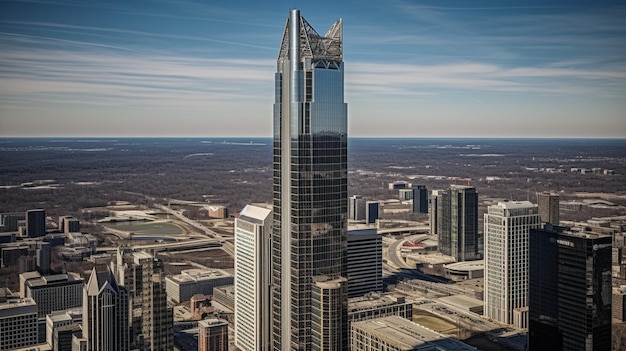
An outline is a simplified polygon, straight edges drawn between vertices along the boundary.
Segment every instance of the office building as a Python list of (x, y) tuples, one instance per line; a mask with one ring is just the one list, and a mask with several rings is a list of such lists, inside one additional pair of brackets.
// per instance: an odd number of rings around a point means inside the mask
[(347, 279), (343, 277), (332, 278), (327, 276), (315, 276), (311, 294), (311, 323), (312, 341), (311, 350), (345, 350), (348, 346), (348, 333), (344, 332), (348, 326), (347, 286)]
[(395, 181), (393, 182), (388, 183), (388, 189), (391, 190), (402, 189), (406, 189), (411, 188), (412, 184), (405, 181)]
[(366, 216), (366, 201), (363, 197), (358, 195), (354, 195), (349, 198), (349, 219), (359, 221), (365, 220)]
[(559, 225), (559, 195), (547, 192), (537, 193), (537, 205), (539, 208), (539, 216), (541, 216), (541, 221), (545, 223), (550, 223), (555, 225)]
[(382, 292), (383, 288), (382, 273), (382, 237), (377, 234), (376, 228), (362, 229), (348, 230), (347, 235), (347, 267), (348, 289), (348, 297), (362, 296), (367, 293), (374, 291)]
[(88, 351), (106, 351), (127, 350), (130, 346), (129, 313), (129, 299), (126, 289), (118, 284), (114, 275), (107, 266), (95, 266), (88, 281), (83, 290), (83, 316), (82, 335), (87, 341)]
[(228, 351), (228, 323), (226, 320), (214, 319), (206, 319), (198, 322), (198, 351)]
[(41, 209), (35, 209), (26, 211), (26, 233), (28, 237), (40, 237), (46, 235), (46, 217), (45, 210)]
[(438, 238), (439, 252), (445, 255), (454, 257), (458, 262), (479, 259), (478, 218), (478, 195), (475, 188), (470, 186), (452, 185), (449, 189), (438, 191), (435, 199), (436, 209), (436, 231)]
[(51, 256), (51, 246), (49, 242), (41, 241), (36, 244), (36, 265), (38, 270), (43, 274), (50, 274)]
[(407, 302), (404, 296), (394, 296), (389, 293), (384, 294), (377, 292), (374, 292), (361, 296), (348, 299), (348, 320), (351, 322), (366, 320), (395, 315), (412, 321), (413, 303)]
[(529, 321), (528, 344), (529, 350), (611, 350), (611, 296), (612, 291), (611, 272), (611, 236), (584, 231), (576, 231), (548, 224), (542, 229), (532, 229), (530, 235), (529, 286)]
[(428, 191), (425, 185), (414, 185), (412, 189), (413, 193), (412, 197), (413, 201), (412, 212), (415, 213), (428, 213)]
[(189, 269), (182, 270), (180, 274), (165, 278), (167, 297), (175, 303), (179, 303), (190, 300), (193, 295), (198, 294), (212, 295), (214, 286), (233, 285), (234, 281), (233, 276), (223, 270), (217, 269)]
[(365, 220), (366, 224), (375, 224), (380, 217), (380, 213), (381, 211), (380, 207), (380, 203), (376, 201), (366, 201), (366, 215)]
[(235, 221), (235, 299), (234, 303), (235, 311), (235, 345), (243, 351), (270, 350), (271, 327), (270, 270), (270, 237), (272, 230), (272, 211), (267, 208), (251, 205), (247, 205), (241, 212), (239, 216)]
[(165, 283), (165, 275), (163, 262), (159, 259), (146, 252), (118, 249), (116, 271), (119, 283), (126, 289), (129, 297), (131, 309), (131, 345), (133, 349), (149, 351), (160, 350), (171, 350), (173, 346), (173, 309), (168, 307)]
[[(56, 311), (51, 313), (46, 316), (46, 342), (50, 345), (54, 345), (54, 333), (58, 328), (74, 324), (77, 324), (82, 321), (82, 306), (62, 311)], [(71, 335), (69, 341), (65, 340), (66, 344), (70, 344), (71, 349)], [(52, 348), (55, 350), (58, 348)]]
[(23, 348), (37, 344), (38, 338), (37, 306), (35, 302), (32, 298), (26, 298), (24, 299), (11, 299), (6, 302), (0, 303), (0, 350), (8, 350), (18, 348)]
[(19, 286), (24, 297), (30, 297), (37, 303), (38, 311), (38, 318), (44, 318), (48, 314), (54, 311), (60, 311), (82, 306), (83, 302), (83, 278), (70, 274), (41, 275), (36, 272), (20, 273), (20, 281), (23, 286)]
[(526, 328), (527, 314), (523, 311), (528, 305), (528, 250), (530, 230), (541, 226), (541, 219), (539, 215), (537, 206), (527, 201), (506, 201), (488, 207), (488, 211), (484, 216), (485, 250), (484, 295), (484, 310), (485, 316), (506, 324), (514, 324), (514, 314), (525, 314), (521, 319), (521, 324), (515, 327)]
[(430, 351), (434, 350), (441, 351), (476, 351), (477, 349), (462, 342), (445, 336), (432, 330), (404, 318), (397, 316), (388, 316), (380, 318), (355, 322), (351, 323), (351, 351), (368, 351), (375, 350), (398, 351)]
[(414, 195), (413, 189), (399, 189), (398, 191), (399, 197), (398, 197), (400, 201), (405, 201), (414, 199), (413, 198), (413, 193)]
[(438, 214), (437, 210), (438, 206), (438, 199), (440, 194), (444, 190), (433, 190), (429, 199), (429, 215), (430, 235), (438, 235), (437, 227), (438, 221)]
[(24, 212), (7, 212), (5, 213), (0, 213), (0, 232), (14, 232), (18, 231), (18, 222), (24, 221), (26, 217)]
[(60, 216), (59, 219), (59, 230), (63, 232), (64, 234), (75, 233), (80, 232), (80, 221), (76, 218), (72, 216)]
[(52, 337), (52, 341), (51, 346), (53, 351), (74, 351), (72, 347), (72, 342), (74, 337), (81, 337), (82, 333), (82, 329), (80, 323), (74, 323), (72, 324), (66, 325), (55, 328)]
[[(346, 236), (348, 212), (347, 179), (347, 105), (344, 100), (342, 45), (342, 20), (336, 21), (325, 35), (319, 35), (300, 14), (299, 10), (292, 9), (286, 24), (277, 63), (274, 115), (274, 150), (272, 261), (272, 322), (274, 350), (310, 350), (314, 344), (312, 331), (313, 277), (323, 275), (335, 279), (346, 276)], [(328, 306), (340, 313), (345, 304), (337, 303)], [(347, 335), (347, 325), (338, 326), (338, 332)], [(346, 349), (348, 345), (342, 345), (339, 349)]]

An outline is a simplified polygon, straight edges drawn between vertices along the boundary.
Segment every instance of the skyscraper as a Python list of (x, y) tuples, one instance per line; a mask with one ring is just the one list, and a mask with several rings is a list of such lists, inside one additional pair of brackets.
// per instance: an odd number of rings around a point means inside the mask
[(214, 318), (198, 321), (198, 351), (228, 351), (228, 322), (224, 320)]
[(29, 237), (38, 237), (46, 235), (46, 215), (44, 209), (34, 209), (26, 211), (26, 232)]
[(173, 350), (173, 309), (168, 307), (165, 283), (165, 274), (163, 262), (159, 259), (145, 252), (138, 251), (129, 253), (125, 255), (123, 251), (118, 249), (118, 273), (121, 283), (130, 295), (131, 305), (132, 336), (131, 340), (133, 348), (147, 351), (162, 350)]
[(559, 195), (547, 192), (537, 193), (538, 200), (538, 204), (539, 214), (541, 218), (544, 223), (550, 223), (554, 225), (559, 225), (559, 207), (560, 203), (559, 199)]
[[(339, 279), (346, 276), (346, 237), (348, 208), (347, 185), (347, 106), (344, 99), (342, 40), (342, 19), (334, 23), (325, 35), (320, 36), (300, 14), (299, 10), (292, 9), (286, 24), (279, 53), (275, 78), (274, 131), (274, 156), (272, 260), (272, 322), (274, 350), (311, 350), (314, 343), (312, 329), (312, 319), (321, 316), (314, 316), (312, 294), (314, 277), (323, 275), (331, 279)], [(341, 294), (329, 308), (334, 308), (336, 314), (347, 313), (346, 289), (338, 289)], [(347, 336), (347, 317), (339, 328), (339, 334)], [(338, 348), (345, 349), (347, 344)]]
[[(527, 201), (506, 201), (488, 207), (488, 211), (484, 216), (485, 250), (484, 297), (484, 312), (485, 316), (506, 324), (514, 324), (514, 312), (523, 315), (525, 309), (528, 305), (528, 253), (529, 233), (531, 229), (540, 227), (541, 221), (538, 211), (537, 206)], [(525, 327), (527, 318), (522, 316), (518, 327)]]
[(244, 351), (261, 351), (270, 350), (271, 332), (270, 273), (269, 269), (270, 259), (270, 238), (272, 227), (271, 209), (251, 205), (247, 205), (241, 212), (235, 223), (235, 301), (234, 305), (235, 313), (235, 346)]
[(83, 299), (83, 338), (87, 339), (88, 351), (112, 351), (129, 349), (129, 320), (128, 316), (129, 306), (128, 295), (126, 289), (118, 284), (114, 276), (107, 266), (96, 266), (92, 271), (89, 281), (84, 288)]
[(568, 228), (546, 225), (545, 229), (532, 229), (530, 234), (529, 267), (529, 317), (528, 350), (609, 350), (611, 346), (611, 244), (612, 240), (611, 236), (583, 231), (579, 232), (569, 231)]
[(478, 259), (478, 195), (475, 188), (470, 186), (452, 185), (449, 189), (437, 192), (437, 198), (433, 202), (436, 206), (436, 232), (438, 236), (439, 251), (443, 254), (454, 257), (458, 262), (469, 260)]
[(425, 185), (413, 185), (412, 192), (413, 190), (413, 201), (412, 212), (417, 213), (428, 213), (428, 193), (427, 189)]

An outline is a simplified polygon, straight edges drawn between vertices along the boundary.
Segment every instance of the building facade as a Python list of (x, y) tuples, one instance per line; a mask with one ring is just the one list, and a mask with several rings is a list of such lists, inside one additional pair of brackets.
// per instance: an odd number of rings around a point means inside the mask
[(539, 214), (541, 218), (544, 223), (550, 223), (554, 225), (559, 225), (560, 217), (560, 204), (559, 195), (547, 192), (537, 193), (538, 206)]
[(117, 276), (121, 285), (125, 288), (129, 296), (131, 308), (129, 312), (131, 316), (131, 345), (133, 349), (149, 351), (173, 349), (173, 309), (168, 307), (165, 280), (165, 274), (163, 262), (149, 253), (139, 251), (135, 252), (118, 249), (117, 258)]
[(412, 187), (413, 195), (413, 200), (412, 213), (428, 213), (428, 191), (425, 185), (415, 185)]
[(40, 237), (46, 235), (46, 215), (44, 209), (34, 209), (26, 211), (26, 232), (29, 237)]
[(178, 275), (165, 277), (167, 297), (175, 303), (179, 303), (190, 300), (193, 295), (198, 294), (212, 295), (214, 286), (232, 285), (234, 281), (233, 276), (223, 270), (217, 269), (206, 270), (204, 269), (188, 269), (183, 271)]
[(257, 350), (262, 351), (270, 349), (271, 334), (270, 329), (271, 324), (270, 273), (270, 237), (272, 230), (272, 211), (267, 208), (251, 205), (247, 205), (241, 212), (239, 216), (235, 221), (235, 310), (235, 346), (244, 351), (250, 351)]
[(358, 195), (354, 195), (349, 198), (349, 217), (351, 220), (360, 221), (365, 220), (366, 216), (366, 208), (365, 210), (366, 199)]
[[(273, 150), (274, 154), (272, 260), (272, 322), (274, 350), (311, 350), (314, 343), (312, 329), (313, 277), (323, 275), (336, 279), (346, 276), (346, 237), (348, 212), (347, 179), (347, 105), (344, 101), (342, 38), (342, 20), (336, 21), (325, 35), (319, 35), (300, 14), (299, 10), (292, 9), (286, 24), (278, 57), (275, 90)], [(347, 323), (339, 327), (338, 332), (347, 335)], [(330, 305), (340, 313), (344, 303)], [(343, 344), (339, 349), (343, 350), (348, 346)]]
[(382, 292), (383, 288), (382, 269), (383, 263), (382, 250), (382, 237), (378, 234), (375, 228), (368, 229), (348, 230), (347, 235), (347, 267), (348, 289), (348, 298), (352, 297), (361, 296), (370, 292)]
[(611, 350), (612, 288), (611, 275), (611, 256), (612, 236), (584, 231), (571, 231), (567, 228), (547, 225), (542, 229), (532, 229), (530, 235), (529, 290), (529, 321), (528, 344), (529, 350)]
[[(527, 201), (517, 202), (513, 201), (500, 203), (488, 207), (488, 211), (484, 216), (485, 250), (484, 295), (484, 310), (485, 316), (506, 324), (514, 324), (515, 314), (523, 314), (523, 310), (528, 306), (528, 250), (530, 230), (541, 226), (541, 219), (539, 215), (537, 206)], [(522, 325), (515, 325), (524, 329), (526, 323), (522, 320)]]
[(212, 318), (214, 319), (206, 319), (198, 322), (198, 351), (228, 351), (229, 342), (228, 335), (228, 321)]
[(437, 198), (434, 203), (436, 204), (436, 232), (438, 236), (438, 240), (439, 250), (442, 254), (454, 257), (458, 262), (477, 259), (479, 258), (478, 219), (478, 195), (474, 187), (457, 185), (452, 185), (449, 189), (437, 192)]
[(35, 272), (20, 274), (20, 279), (23, 283), (24, 292), (23, 296), (32, 298), (37, 304), (38, 310), (38, 318), (44, 318), (48, 314), (54, 311), (60, 311), (82, 306), (83, 302), (83, 279), (77, 276), (71, 274), (41, 275)]
[(88, 351), (107, 351), (126, 350), (130, 348), (129, 311), (129, 299), (126, 289), (117, 283), (116, 278), (107, 266), (95, 266), (88, 282), (84, 287), (83, 302), (83, 338), (87, 340)]
[(0, 350), (7, 350), (31, 346), (37, 344), (38, 338), (38, 327), (37, 306), (35, 302), (32, 298), (24, 298), (0, 303)]

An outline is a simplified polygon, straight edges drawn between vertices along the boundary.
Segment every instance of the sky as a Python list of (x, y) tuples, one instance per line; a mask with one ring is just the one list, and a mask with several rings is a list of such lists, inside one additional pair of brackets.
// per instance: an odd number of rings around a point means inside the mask
[(626, 138), (626, 3), (619, 1), (549, 1), (451, 0), (447, 1), (371, 0), (353, 1), (125, 0), (0, 0), (0, 137), (53, 136), (240, 137), (271, 137), (274, 77), (279, 46), (290, 8), (296, 8), (321, 35), (340, 17), (344, 22), (345, 99), (348, 104), (349, 137), (573, 137)]

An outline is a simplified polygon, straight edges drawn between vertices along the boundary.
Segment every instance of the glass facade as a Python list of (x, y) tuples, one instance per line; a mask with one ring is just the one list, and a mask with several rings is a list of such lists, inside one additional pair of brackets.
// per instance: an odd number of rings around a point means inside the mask
[(273, 212), (272, 255), (272, 315), (274, 350), (310, 350), (312, 343), (311, 323), (312, 285), (314, 276), (323, 275), (336, 278), (346, 276), (347, 178), (347, 108), (343, 95), (343, 65), (341, 47), (341, 20), (337, 21), (325, 36), (318, 35), (297, 10), (292, 10), (286, 26), (277, 65), (274, 112)]

